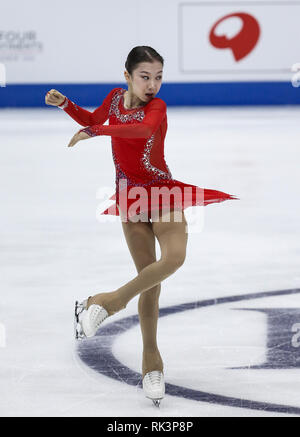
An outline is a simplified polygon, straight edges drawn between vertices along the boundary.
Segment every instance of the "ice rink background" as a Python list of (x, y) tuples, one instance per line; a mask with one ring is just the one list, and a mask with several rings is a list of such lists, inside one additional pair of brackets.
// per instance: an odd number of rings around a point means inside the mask
[[(2, 109), (0, 113), (1, 177), (1, 306), (0, 321), (6, 330), (6, 347), (0, 347), (1, 416), (277, 416), (281, 414), (196, 401), (166, 394), (159, 411), (145, 398), (141, 389), (127, 384), (121, 373), (118, 380), (100, 374), (87, 367), (76, 357), (73, 336), (73, 308), (75, 299), (82, 299), (97, 292), (113, 290), (135, 277), (136, 271), (124, 238), (119, 217), (110, 223), (99, 222), (95, 216), (99, 201), (96, 197), (97, 190), (105, 185), (114, 188), (114, 170), (109, 136), (95, 137), (67, 148), (70, 139), (80, 126), (57, 108), (39, 109)], [(300, 177), (298, 136), (300, 108), (284, 106), (252, 108), (168, 108), (168, 129), (165, 146), (165, 158), (174, 178), (203, 187), (221, 190), (241, 198), (205, 207), (203, 230), (189, 234), (186, 262), (178, 271), (162, 283), (160, 308), (213, 298), (298, 288), (300, 283), (299, 214)], [(226, 368), (258, 364), (265, 361), (266, 321), (262, 312), (232, 311), (236, 308), (262, 307), (299, 308), (298, 294), (207, 307), (170, 315), (159, 320), (158, 343), (164, 363), (166, 383), (222, 395), (300, 407), (299, 393), (300, 387), (299, 369), (230, 370)], [(141, 372), (142, 344), (139, 324), (116, 338), (113, 351), (118, 360), (136, 372)], [(116, 322), (137, 313), (137, 296), (126, 307), (104, 323)], [(157, 257), (161, 253), (157, 242)]]

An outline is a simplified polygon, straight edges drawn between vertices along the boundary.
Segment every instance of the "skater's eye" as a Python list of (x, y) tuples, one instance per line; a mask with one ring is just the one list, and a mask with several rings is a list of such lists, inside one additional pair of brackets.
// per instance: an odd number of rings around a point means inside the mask
[[(149, 78), (149, 76), (142, 76), (142, 78), (146, 78), (145, 77)], [(159, 80), (163, 77), (162, 76), (158, 76)]]

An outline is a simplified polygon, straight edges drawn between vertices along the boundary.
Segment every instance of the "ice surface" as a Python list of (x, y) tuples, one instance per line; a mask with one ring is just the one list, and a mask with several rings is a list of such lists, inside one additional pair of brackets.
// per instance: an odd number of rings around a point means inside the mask
[[(201, 401), (167, 394), (158, 412), (139, 387), (126, 384), (126, 378), (113, 379), (89, 368), (76, 356), (73, 336), (73, 301), (101, 291), (111, 291), (132, 279), (136, 271), (123, 235), (119, 216), (109, 223), (97, 220), (96, 213), (100, 200), (95, 196), (102, 187), (114, 188), (114, 171), (109, 137), (95, 137), (68, 148), (67, 143), (80, 126), (57, 108), (41, 109), (1, 109), (0, 116), (1, 274), (1, 304), (0, 323), (5, 327), (6, 347), (0, 347), (1, 416), (225, 416), (277, 416), (281, 413)], [(203, 230), (189, 234), (187, 257), (183, 266), (161, 284), (160, 309), (187, 303), (247, 294), (299, 288), (300, 241), (299, 218), (300, 177), (299, 170), (300, 149), (298, 139), (300, 107), (284, 107), (236, 108), (168, 108), (168, 130), (165, 147), (165, 157), (174, 178), (203, 187), (222, 190), (241, 199), (205, 206)], [(227, 369), (263, 363), (266, 359), (267, 326), (265, 313), (241, 308), (299, 308), (299, 294), (289, 294), (206, 306), (170, 314), (159, 319), (158, 341), (164, 362), (166, 383), (207, 393), (261, 402), (300, 407), (299, 393), (300, 367), (285, 369)], [(112, 350), (116, 358), (134, 372), (141, 373), (141, 333), (138, 324), (116, 337)], [(137, 296), (125, 309), (111, 317), (112, 323), (137, 314)]]

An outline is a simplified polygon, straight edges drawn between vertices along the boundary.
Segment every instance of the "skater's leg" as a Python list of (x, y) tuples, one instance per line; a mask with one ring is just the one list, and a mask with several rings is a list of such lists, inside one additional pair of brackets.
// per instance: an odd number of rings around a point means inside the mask
[(96, 295), (89, 299), (88, 304), (95, 303), (104, 306), (110, 315), (126, 307), (127, 303), (135, 296), (157, 285), (177, 270), (184, 262), (186, 254), (186, 248), (188, 236), (186, 229), (187, 225), (183, 210), (181, 213), (181, 221), (174, 221), (174, 211), (170, 211), (170, 221), (163, 221), (163, 216), (160, 216), (158, 221), (152, 222), (152, 229), (159, 242), (161, 251), (161, 258), (157, 261), (153, 262), (142, 269), (136, 277), (115, 291), (107, 293), (101, 293)]
[[(140, 294), (138, 304), (138, 310), (143, 342), (143, 360), (142, 365), (143, 377), (148, 372), (155, 370), (159, 370), (163, 371), (163, 362), (157, 344), (157, 324), (159, 313), (159, 306), (158, 302), (161, 289), (161, 283)], [(122, 223), (124, 235), (138, 273), (148, 265), (156, 261), (155, 240), (155, 236), (152, 229), (152, 224), (149, 222), (141, 222), (133, 223), (129, 222), (127, 223)]]
[(159, 370), (163, 372), (163, 361), (158, 348), (157, 341), (157, 325), (159, 313), (159, 297), (161, 288), (161, 284), (160, 284), (140, 294), (138, 304), (140, 324), (143, 340), (143, 351), (142, 372), (143, 378), (148, 371)]

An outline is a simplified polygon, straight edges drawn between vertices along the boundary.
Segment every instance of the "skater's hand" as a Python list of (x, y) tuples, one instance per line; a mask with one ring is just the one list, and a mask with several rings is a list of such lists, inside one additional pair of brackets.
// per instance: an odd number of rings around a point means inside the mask
[(52, 90), (48, 91), (45, 97), (45, 103), (48, 105), (57, 106), (61, 104), (62, 104), (65, 99), (66, 96), (65, 96), (58, 91), (54, 89), (50, 89)]
[(89, 135), (84, 132), (78, 131), (72, 138), (69, 143), (68, 146), (69, 147), (71, 147), (75, 145), (78, 141), (83, 140), (90, 138), (90, 135)]

